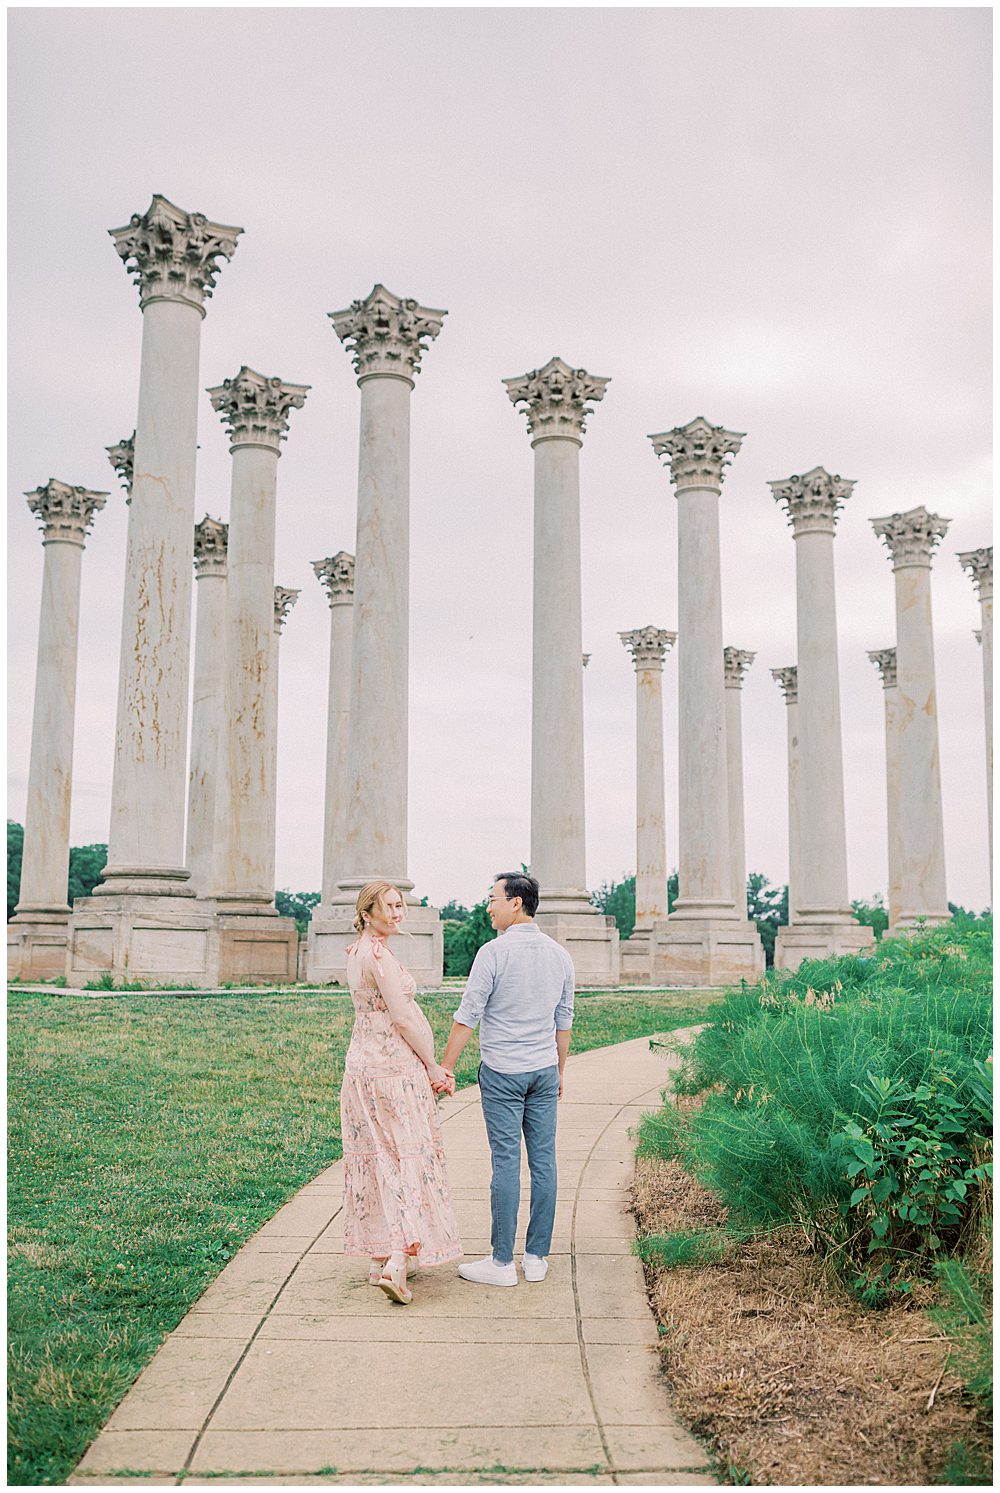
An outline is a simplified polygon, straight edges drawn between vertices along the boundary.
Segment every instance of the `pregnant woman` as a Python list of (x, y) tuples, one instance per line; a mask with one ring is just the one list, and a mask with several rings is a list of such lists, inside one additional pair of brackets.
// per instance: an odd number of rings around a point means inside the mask
[(433, 1032), (414, 998), (416, 982), (388, 947), (388, 939), (399, 931), (405, 906), (400, 891), (387, 882), (373, 882), (364, 887), (357, 900), (355, 926), (361, 937), (348, 949), (347, 975), (356, 1015), (340, 1094), (345, 1171), (345, 1254), (370, 1257), (369, 1283), (378, 1286), (394, 1301), (406, 1305), (413, 1299), (407, 1284), (407, 1264), (433, 1266), (462, 1259), (463, 1251), (452, 1206), (434, 1094), (454, 1091), (454, 1081), (435, 1060)]

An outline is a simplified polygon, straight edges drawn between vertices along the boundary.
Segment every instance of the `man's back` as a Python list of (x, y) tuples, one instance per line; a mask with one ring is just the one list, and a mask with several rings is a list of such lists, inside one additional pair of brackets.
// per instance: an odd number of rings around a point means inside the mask
[(471, 1027), (480, 1024), (480, 1048), (483, 1061), (499, 1072), (529, 1072), (557, 1063), (555, 1032), (572, 1027), (574, 968), (568, 952), (530, 921), (514, 923), (495, 940), (481, 947), (476, 956), (455, 1021)]

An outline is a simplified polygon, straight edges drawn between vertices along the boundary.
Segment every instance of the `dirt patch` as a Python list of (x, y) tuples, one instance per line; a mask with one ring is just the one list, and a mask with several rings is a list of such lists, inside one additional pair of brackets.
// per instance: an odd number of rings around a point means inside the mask
[[(663, 1367), (680, 1414), (695, 1433), (709, 1442), (734, 1481), (794, 1485), (926, 1484), (940, 1479), (954, 1441), (988, 1458), (990, 1441), (983, 1417), (963, 1399), (961, 1382), (948, 1366), (948, 1344), (921, 1309), (931, 1298), (882, 1311), (867, 1311), (834, 1281), (798, 1232), (786, 1231), (769, 1239), (733, 1247), (719, 1263), (672, 1269), (647, 1264), (645, 1280), (663, 1334)], [(725, 1222), (725, 1209), (677, 1163), (639, 1159), (632, 1193), (638, 1233), (661, 1234), (678, 1229), (710, 1229)]]

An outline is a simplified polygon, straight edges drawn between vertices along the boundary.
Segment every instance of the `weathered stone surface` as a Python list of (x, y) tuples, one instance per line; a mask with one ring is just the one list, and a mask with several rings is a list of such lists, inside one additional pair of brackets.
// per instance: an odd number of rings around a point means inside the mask
[(677, 634), (651, 625), (618, 634), (623, 645), (632, 657), (636, 673), (637, 696), (636, 735), (636, 911), (634, 934), (621, 945), (621, 978), (646, 982), (650, 977), (650, 931), (654, 921), (667, 915), (666, 825), (664, 775), (662, 678), (663, 664), (667, 652), (676, 641)]
[(887, 817), (888, 910), (890, 926), (896, 926), (899, 919), (902, 888), (901, 881), (903, 856), (900, 790), (898, 690), (895, 647), (868, 652), (868, 657), (879, 669), (884, 693)]
[(727, 646), (724, 650), (724, 668), (727, 750), (727, 776), (729, 807), (732, 888), (736, 906), (741, 915), (746, 914), (746, 864), (742, 730), (742, 681), (755, 656), (754, 652)]

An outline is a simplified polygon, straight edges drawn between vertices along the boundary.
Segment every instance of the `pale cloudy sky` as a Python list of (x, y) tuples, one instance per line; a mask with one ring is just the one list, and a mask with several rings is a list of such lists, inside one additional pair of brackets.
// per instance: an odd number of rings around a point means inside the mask
[[(591, 887), (634, 869), (634, 672), (618, 631), (677, 622), (675, 498), (645, 436), (699, 415), (748, 434), (726, 481), (721, 505), (725, 641), (758, 652), (744, 689), (748, 864), (780, 882), (787, 876), (784, 701), (768, 670), (795, 661), (794, 542), (765, 482), (820, 464), (858, 482), (836, 538), (850, 893), (865, 896), (886, 885), (882, 688), (865, 651), (894, 643), (893, 575), (867, 519), (921, 504), (954, 520), (932, 571), (949, 896), (978, 908), (988, 902), (982, 673), (975, 592), (953, 553), (990, 543), (990, 12), (986, 9), (25, 9), (11, 11), (9, 816), (23, 818), (42, 566), (42, 544), (21, 493), (52, 477), (112, 492), (84, 554), (72, 842), (107, 839), (127, 508), (102, 449), (134, 428), (141, 330), (137, 296), (107, 235), (157, 193), (247, 231), (222, 272), (203, 327), (201, 384), (217, 384), (243, 364), (313, 387), (280, 461), (276, 580), (303, 589), (282, 643), (277, 883), (298, 890), (319, 888), (329, 612), (310, 561), (353, 546), (359, 390), (325, 313), (366, 294), (375, 281), (449, 312), (413, 394), (409, 874), (432, 901), (478, 899), (497, 868), (529, 859), (529, 802), (532, 452), (500, 381), (559, 356), (612, 380), (584, 441), (582, 483), (588, 874)], [(206, 394), (201, 409), (197, 515), (228, 516), (228, 442)], [(676, 659), (665, 670), (669, 862), (676, 864)]]

